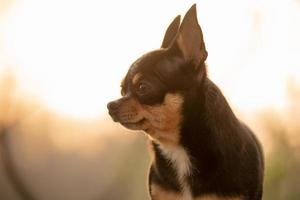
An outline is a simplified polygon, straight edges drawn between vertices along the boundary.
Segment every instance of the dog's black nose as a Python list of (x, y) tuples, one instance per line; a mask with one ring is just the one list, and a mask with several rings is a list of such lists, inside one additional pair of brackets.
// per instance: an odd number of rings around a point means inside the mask
[(120, 107), (121, 103), (119, 100), (115, 100), (117, 101), (112, 101), (107, 104), (107, 107), (109, 111), (114, 111)]

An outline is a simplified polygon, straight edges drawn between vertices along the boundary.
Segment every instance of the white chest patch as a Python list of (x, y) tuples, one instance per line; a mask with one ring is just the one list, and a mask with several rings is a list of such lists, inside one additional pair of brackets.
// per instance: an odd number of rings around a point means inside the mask
[(189, 185), (187, 182), (186, 177), (190, 175), (191, 173), (191, 168), (192, 168), (190, 159), (188, 154), (186, 150), (182, 147), (178, 146), (174, 147), (170, 147), (160, 146), (160, 150), (161, 149), (163, 154), (172, 164), (176, 172), (178, 180), (181, 186), (182, 192), (182, 196), (183, 200), (193, 200)]

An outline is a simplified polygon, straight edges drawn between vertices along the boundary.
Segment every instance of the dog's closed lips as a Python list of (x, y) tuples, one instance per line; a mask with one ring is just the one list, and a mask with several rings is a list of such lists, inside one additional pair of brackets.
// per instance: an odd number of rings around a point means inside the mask
[(142, 125), (145, 121), (145, 119), (143, 118), (135, 122), (120, 122), (123, 126), (130, 129), (134, 129)]

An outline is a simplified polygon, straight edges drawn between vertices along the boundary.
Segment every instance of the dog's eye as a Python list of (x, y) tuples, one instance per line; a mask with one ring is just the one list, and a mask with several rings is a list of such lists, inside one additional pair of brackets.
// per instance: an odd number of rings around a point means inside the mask
[(147, 93), (149, 89), (149, 86), (148, 85), (144, 83), (141, 83), (138, 85), (137, 92), (139, 95), (143, 95)]

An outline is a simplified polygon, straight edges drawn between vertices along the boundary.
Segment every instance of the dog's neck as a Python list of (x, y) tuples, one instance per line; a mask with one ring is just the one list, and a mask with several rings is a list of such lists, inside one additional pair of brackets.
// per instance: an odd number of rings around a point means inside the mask
[[(206, 78), (206, 80), (194, 88), (191, 89), (190, 94), (195, 96), (185, 99), (185, 104), (183, 107), (183, 116), (184, 121), (182, 123), (179, 143), (172, 146), (167, 146), (163, 144), (158, 144), (161, 148), (157, 149), (157, 154), (169, 155), (169, 159), (175, 160), (175, 156), (182, 157), (181, 161), (190, 162), (190, 157), (197, 161), (197, 168), (217, 167), (223, 161), (219, 159), (222, 158), (224, 154), (231, 154), (232, 151), (236, 151), (243, 144), (240, 135), (236, 134), (240, 131), (236, 131), (240, 126), (239, 122), (232, 111), (226, 100), (219, 89), (213, 82)], [(181, 154), (183, 149), (187, 154)], [(193, 102), (187, 102), (189, 101), (195, 101)], [(229, 132), (232, 135), (228, 135)]]
[[(210, 80), (206, 79), (204, 83), (198, 87), (198, 100), (192, 103), (187, 103), (191, 107), (184, 107), (185, 120), (182, 125), (181, 132), (181, 144), (198, 163), (195, 163), (201, 172), (201, 168), (213, 168), (222, 165), (224, 161), (220, 159), (223, 158), (225, 154), (229, 155), (241, 148), (243, 144), (242, 135), (238, 134), (240, 133), (241, 126), (238, 120), (232, 111), (225, 98), (217, 86)], [(202, 171), (207, 171), (206, 169)]]

